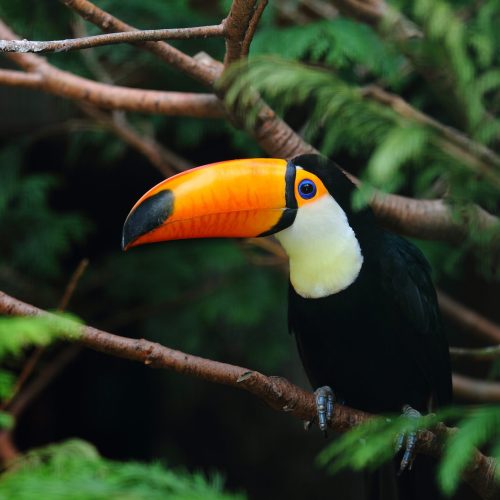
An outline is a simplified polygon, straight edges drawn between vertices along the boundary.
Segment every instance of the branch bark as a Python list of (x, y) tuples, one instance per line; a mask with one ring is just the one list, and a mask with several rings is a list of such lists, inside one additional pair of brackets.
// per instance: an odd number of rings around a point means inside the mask
[[(6, 84), (17, 85), (21, 82), (22, 86), (39, 89), (56, 95), (74, 100), (87, 102), (96, 106), (105, 108), (156, 114), (166, 114), (170, 116), (184, 116), (218, 118), (224, 116), (224, 110), (219, 100), (213, 94), (199, 94), (193, 93), (160, 91), (137, 89), (96, 82), (59, 69), (48, 63), (44, 58), (31, 54), (11, 53), (7, 56), (29, 73), (24, 74), (20, 72), (0, 70), (0, 81)], [(13, 39), (17, 36), (0, 20), (0, 36), (7, 39)]]
[(453, 380), (454, 394), (460, 398), (477, 403), (492, 402), (500, 402), (500, 383), (475, 379), (459, 374), (453, 373)]
[(0, 85), (12, 86), (19, 87), (35, 89), (40, 89), (41, 84), (42, 80), (41, 76), (33, 73), (28, 73), (21, 71), (2, 69), (0, 69)]
[[(183, 72), (207, 86), (211, 88), (219, 75), (214, 73), (213, 69), (201, 63), (165, 42), (143, 42), (136, 45), (139, 47), (154, 54), (168, 64)], [(70, 8), (83, 18), (99, 27), (106, 32), (124, 32), (137, 31), (137, 29), (120, 20), (109, 13), (99, 8), (87, 0), (59, 0), (64, 4)]]
[(150, 41), (173, 40), (180, 40), (198, 38), (218, 37), (223, 35), (223, 25), (211, 25), (198, 27), (146, 30), (141, 30), (126, 32), (112, 33), (61, 40), (45, 41), (15, 40), (0, 40), (0, 52), (30, 53), (66, 52), (122, 43), (134, 43)]
[[(246, 390), (263, 400), (274, 409), (292, 414), (302, 420), (311, 420), (315, 414), (315, 404), (313, 394), (300, 388), (280, 377), (269, 377), (252, 370), (190, 355), (143, 339), (133, 339), (122, 337), (88, 326), (80, 327), (77, 335), (72, 334), (69, 339), (103, 353), (143, 363), (153, 368), (163, 368), (187, 375), (191, 375), (204, 380)], [(495, 477), (497, 466), (495, 460), (476, 450), (472, 459), (463, 474), (463, 478), (483, 499), (493, 499), (500, 492)], [(330, 426), (335, 431), (344, 432), (370, 418), (370, 414), (341, 405), (336, 405)], [(0, 292), (0, 313), (8, 315), (33, 316), (51, 316), (47, 312)], [(417, 446), (418, 452), (440, 458), (443, 451), (442, 433), (452, 432), (443, 427), (439, 435), (429, 431), (421, 432)]]
[(439, 304), (442, 311), (450, 320), (460, 328), (470, 332), (475, 335), (495, 344), (500, 344), (500, 327), (494, 323), (485, 318), (474, 311), (459, 303), (442, 291), (439, 291), (438, 296)]
[(226, 52), (224, 61), (225, 67), (248, 54), (250, 44), (261, 16), (267, 4), (267, 0), (234, 0), (227, 18), (223, 22), (226, 41)]

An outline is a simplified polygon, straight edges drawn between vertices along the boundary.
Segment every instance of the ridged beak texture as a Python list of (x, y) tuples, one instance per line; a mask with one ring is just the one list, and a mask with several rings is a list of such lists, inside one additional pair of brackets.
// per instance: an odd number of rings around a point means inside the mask
[(226, 161), (196, 168), (176, 175), (158, 184), (141, 197), (132, 209), (124, 224), (122, 243), (124, 249), (143, 244), (169, 240), (216, 237), (254, 237), (274, 232), (272, 228), (278, 228), (287, 210), (286, 189), (289, 176), (287, 172), (287, 161), (279, 159), (246, 159)]

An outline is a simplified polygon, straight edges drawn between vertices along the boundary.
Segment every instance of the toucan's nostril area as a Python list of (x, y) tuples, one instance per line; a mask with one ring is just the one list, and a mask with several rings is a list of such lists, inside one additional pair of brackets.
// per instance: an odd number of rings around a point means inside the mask
[(126, 249), (127, 246), (142, 235), (147, 233), (159, 226), (173, 213), (174, 196), (172, 191), (167, 189), (159, 192), (152, 196), (146, 199), (131, 212), (127, 218), (123, 227), (122, 242), (122, 249)]

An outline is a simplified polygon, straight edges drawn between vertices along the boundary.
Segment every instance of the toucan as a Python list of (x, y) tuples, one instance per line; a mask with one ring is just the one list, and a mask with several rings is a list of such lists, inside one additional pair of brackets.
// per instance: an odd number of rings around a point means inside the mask
[[(379, 226), (369, 206), (355, 210), (352, 201), (355, 186), (335, 163), (321, 155), (301, 155), (291, 160), (264, 158), (223, 161), (185, 171), (159, 183), (140, 198), (125, 221), (122, 242), (124, 250), (147, 243), (190, 238), (244, 238), (274, 235), (288, 255), (290, 275), (288, 319), (289, 329), (294, 335), (306, 374), (315, 390), (320, 429), (325, 429), (336, 401), (342, 401), (352, 407), (375, 413), (402, 412), (410, 416), (449, 404), (451, 400), (451, 374), (448, 345), (443, 329), (428, 262), (415, 245)], [(407, 440), (401, 469), (412, 467), (414, 436)]]

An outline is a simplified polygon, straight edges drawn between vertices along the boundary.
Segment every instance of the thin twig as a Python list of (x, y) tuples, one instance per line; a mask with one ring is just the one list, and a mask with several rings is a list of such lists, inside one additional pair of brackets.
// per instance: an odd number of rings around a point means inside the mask
[(13, 40), (0, 40), (0, 52), (31, 53), (66, 52), (122, 43), (135, 43), (151, 41), (172, 40), (181, 40), (197, 38), (203, 38), (218, 37), (223, 35), (223, 25), (211, 25), (198, 27), (146, 30), (112, 33), (61, 40), (45, 41)]
[[(230, 64), (247, 55), (243, 53), (244, 45), (244, 40), (253, 18), (257, 7), (257, 0), (233, 0), (228, 16), (223, 22), (224, 28), (224, 34), (226, 41), (226, 53), (224, 59), (225, 66)], [(258, 14), (257, 20), (261, 17)], [(248, 42), (249, 45), (251, 38)]]
[(89, 263), (89, 259), (83, 258), (79, 263), (70, 278), (64, 292), (63, 296), (62, 296), (57, 309), (60, 313), (61, 312), (65, 311), (70, 301), (74, 294), (76, 288), (87, 268)]
[[(269, 377), (257, 372), (244, 368), (194, 356), (142, 339), (134, 339), (122, 337), (88, 326), (80, 327), (76, 336), (74, 330), (68, 340), (74, 341), (103, 353), (143, 363), (154, 368), (163, 368), (191, 376), (245, 390), (262, 399), (274, 409), (290, 413), (303, 420), (311, 420), (315, 414), (315, 399), (312, 393), (303, 390), (281, 377)], [(476, 450), (462, 475), (463, 479), (484, 499), (494, 499), (499, 492), (495, 479), (497, 465), (495, 460)], [(331, 428), (339, 432), (344, 432), (370, 418), (370, 414), (338, 404), (334, 407), (334, 414), (330, 424)], [(35, 316), (51, 316), (46, 312), (0, 292), (0, 313), (8, 315)], [(417, 446), (417, 451), (424, 454), (440, 457), (443, 451), (443, 442), (441, 437), (430, 431), (423, 431), (420, 436)]]
[[(46, 387), (53, 376), (49, 376), (46, 382), (41, 381), (47, 377), (41, 375), (29, 386), (23, 391), (24, 385), (31, 375), (42, 356), (45, 351), (45, 347), (37, 347), (33, 352), (26, 362), (17, 380), (11, 395), (2, 405), (2, 409), (8, 409), (13, 416), (19, 416), (20, 410), (14, 411), (13, 409), (18, 407), (23, 408), (44, 388)], [(89, 261), (88, 259), (82, 259), (79, 263), (69, 279), (57, 308), (58, 312), (63, 312), (69, 303), (82, 276), (87, 268)], [(52, 373), (56, 364), (53, 359), (49, 366), (48, 370)], [(22, 403), (17, 402), (22, 399)]]
[[(201, 64), (191, 57), (165, 42), (144, 42), (135, 45), (142, 49), (153, 53), (163, 61), (193, 78), (210, 87), (211, 87), (219, 75), (214, 73), (212, 69)], [(137, 29), (131, 26), (98, 7), (88, 0), (59, 0), (70, 8), (84, 19), (96, 25), (106, 32), (124, 32), (137, 31)]]
[(491, 346), (479, 348), (450, 347), (450, 353), (452, 357), (459, 358), (465, 358), (472, 359), (482, 361), (487, 361), (494, 360), (500, 358), (500, 344), (495, 346)]
[(189, 161), (160, 144), (153, 136), (142, 134), (135, 128), (130, 123), (125, 116), (110, 115), (92, 106), (82, 104), (79, 108), (98, 123), (115, 134), (126, 143), (148, 159), (153, 166), (164, 176), (168, 177), (180, 171), (195, 167)]
[(12, 402), (9, 406), (8, 410), (11, 415), (17, 418), (22, 414), (26, 407), (36, 399), (51, 383), (63, 370), (82, 350), (81, 345), (65, 345), (59, 353), (50, 360), (44, 368), (42, 373), (36, 377), (29, 383), (24, 388)]
[(251, 42), (252, 42), (256, 30), (262, 15), (268, 3), (268, 0), (261, 0), (257, 5), (249, 22), (247, 31), (246, 32), (243, 41), (242, 40), (241, 54), (243, 57), (248, 56)]

